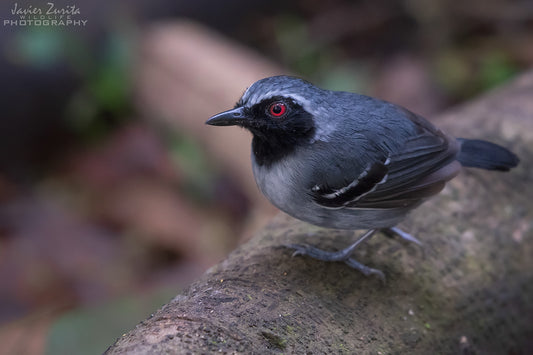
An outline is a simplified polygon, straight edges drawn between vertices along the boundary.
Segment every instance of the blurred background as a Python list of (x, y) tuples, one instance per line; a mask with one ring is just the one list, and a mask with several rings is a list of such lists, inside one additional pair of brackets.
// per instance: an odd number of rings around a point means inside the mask
[(109, 1), (97, 0), (51, 1), (53, 9), (45, 1), (5, 1), (0, 4), (0, 100), (3, 113), (0, 122), (0, 338), (4, 354), (65, 354), (100, 353), (118, 337), (169, 300), (263, 225), (276, 211), (257, 193), (249, 165), (250, 134), (236, 128), (214, 128), (203, 125), (208, 116), (231, 107), (248, 85), (263, 76), (292, 72), (326, 88), (360, 92), (389, 100), (429, 117), (505, 82), (533, 65), (533, 3), (529, 0), (458, 1), (448, 0), (300, 0), (291, 2), (274, 0), (181, 1), (159, 0)]

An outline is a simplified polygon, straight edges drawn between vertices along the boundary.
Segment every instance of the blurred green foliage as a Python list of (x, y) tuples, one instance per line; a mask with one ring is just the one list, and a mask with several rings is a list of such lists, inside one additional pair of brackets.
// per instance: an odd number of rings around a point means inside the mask
[[(131, 33), (126, 30), (119, 30), (110, 34), (106, 39), (100, 56), (96, 58), (89, 56), (90, 50), (83, 41), (75, 43), (78, 48), (72, 52), (77, 54), (71, 56), (72, 64), (76, 63), (77, 67), (81, 68), (82, 86), (72, 97), (67, 108), (67, 118), (70, 126), (84, 138), (100, 137), (116, 124), (131, 118), (131, 92), (132, 84), (131, 80), (134, 39)], [(83, 63), (79, 67), (78, 63)]]
[(516, 75), (520, 70), (519, 66), (513, 63), (512, 58), (506, 53), (500, 50), (494, 49), (488, 50), (476, 49), (473, 54), (471, 50), (463, 50), (454, 48), (444, 50), (435, 56), (433, 72), (442, 88), (451, 96), (461, 99), (466, 99), (484, 91), (488, 90), (501, 84)]
[(44, 29), (33, 27), (29, 27), (27, 31), (21, 31), (17, 33), (14, 42), (14, 50), (11, 54), (11, 61), (15, 62), (23, 66), (27, 66), (39, 69), (45, 69), (52, 67), (66, 56), (67, 47), (66, 42), (67, 33), (53, 28), (48, 29)]
[(329, 89), (359, 92), (364, 92), (368, 86), (368, 66), (362, 60), (346, 58), (340, 45), (331, 45), (311, 35), (309, 25), (304, 19), (294, 14), (282, 14), (275, 19), (275, 40), (280, 51), (282, 60), (293, 72), (311, 79), (322, 87)]
[(148, 317), (150, 313), (169, 301), (178, 291), (174, 289), (164, 288), (143, 296), (136, 294), (129, 297), (113, 301), (107, 304), (91, 308), (78, 309), (62, 315), (52, 326), (49, 333), (45, 354), (54, 355), (68, 355), (101, 354), (122, 335), (131, 329), (139, 322)]
[[(517, 74), (524, 66), (513, 57), (518, 53), (510, 51), (510, 46), (498, 32), (500, 27), (506, 29), (506, 20), (485, 19), (483, 12), (473, 18), (468, 12), (463, 13), (447, 1), (429, 2), (401, 2), (387, 6), (379, 1), (373, 5), (340, 1), (331, 6), (311, 1), (303, 1), (298, 9), (286, 10), (272, 16), (268, 22), (271, 36), (263, 35), (265, 39), (273, 38), (273, 43), (267, 44), (261, 49), (270, 54), (277, 53), (276, 58), (292, 72), (307, 78), (324, 87), (338, 90), (353, 91), (365, 93), (372, 84), (372, 79), (378, 76), (390, 58), (396, 54), (409, 53), (429, 64), (429, 76), (440, 89), (449, 104), (470, 98), (503, 83)], [(323, 24), (336, 19), (343, 20), (364, 21), (369, 18), (368, 25), (352, 26), (355, 31), (338, 33), (338, 24), (330, 23), (331, 30)]]
[[(72, 72), (79, 83), (78, 88), (65, 97), (65, 111), (57, 114), (64, 116), (66, 125), (82, 140), (92, 140), (103, 136), (118, 124), (129, 118), (132, 111), (131, 96), (132, 81), (131, 77), (135, 38), (131, 26), (121, 25), (97, 41), (77, 33), (49, 27), (31, 27), (17, 33), (13, 40), (13, 52), (10, 59), (18, 65), (35, 70), (64, 70)], [(62, 83), (50, 82), (51, 90)], [(100, 47), (96, 51), (95, 46)]]
[(184, 134), (177, 132), (168, 131), (164, 134), (166, 137), (166, 142), (171, 158), (180, 171), (182, 180), (180, 186), (182, 193), (193, 201), (200, 202), (208, 202), (213, 195), (215, 172), (213, 167), (210, 163), (202, 146), (194, 139)]

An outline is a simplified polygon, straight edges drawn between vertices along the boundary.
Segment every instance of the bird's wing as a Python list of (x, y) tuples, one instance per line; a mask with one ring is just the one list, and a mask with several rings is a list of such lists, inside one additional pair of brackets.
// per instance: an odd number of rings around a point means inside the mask
[(406, 140), (400, 150), (389, 155), (383, 155), (369, 164), (362, 173), (354, 177), (350, 183), (345, 186), (333, 188), (318, 184), (313, 187), (310, 193), (317, 204), (327, 208), (393, 208), (414, 206), (423, 199), (431, 196), (441, 191), (447, 181), (454, 177), (460, 169), (460, 164), (455, 160), (458, 150), (458, 144), (455, 138), (448, 136), (421, 117), (405, 110), (405, 114), (416, 126), (417, 133)]

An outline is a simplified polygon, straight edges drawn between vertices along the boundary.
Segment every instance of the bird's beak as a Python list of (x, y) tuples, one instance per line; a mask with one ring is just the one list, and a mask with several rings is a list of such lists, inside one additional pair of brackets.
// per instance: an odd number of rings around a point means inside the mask
[(208, 119), (205, 123), (209, 125), (220, 126), (242, 125), (250, 119), (245, 115), (243, 107), (239, 107), (217, 114)]

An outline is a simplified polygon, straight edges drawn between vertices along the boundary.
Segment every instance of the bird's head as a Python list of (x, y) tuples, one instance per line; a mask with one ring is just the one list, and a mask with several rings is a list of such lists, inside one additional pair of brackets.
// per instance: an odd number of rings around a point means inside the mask
[(286, 76), (275, 76), (262, 79), (251, 85), (242, 96), (233, 109), (215, 115), (208, 120), (206, 124), (217, 126), (228, 126), (235, 125), (248, 129), (253, 135), (252, 145), (254, 160), (260, 165), (268, 165), (286, 157), (298, 148), (320, 140), (327, 140), (329, 135), (337, 129), (337, 122), (335, 118), (338, 114), (339, 109), (332, 98), (333, 92), (321, 89), (302, 79)]
[(276, 76), (259, 80), (248, 88), (233, 109), (215, 115), (208, 120), (206, 124), (217, 126), (225, 126), (236, 125), (247, 129), (260, 139), (276, 139), (276, 136), (312, 137), (315, 127), (316, 102), (317, 94), (323, 91), (304, 80), (287, 76)]

